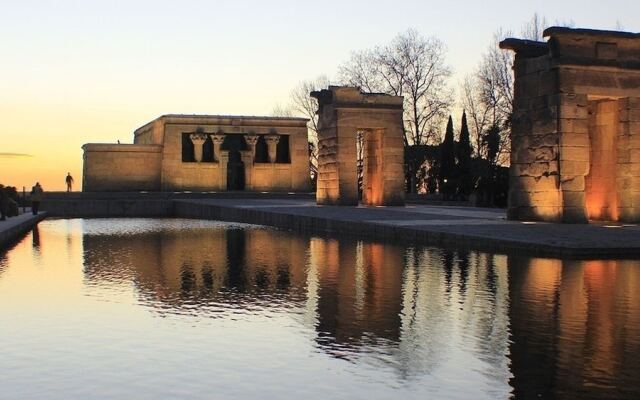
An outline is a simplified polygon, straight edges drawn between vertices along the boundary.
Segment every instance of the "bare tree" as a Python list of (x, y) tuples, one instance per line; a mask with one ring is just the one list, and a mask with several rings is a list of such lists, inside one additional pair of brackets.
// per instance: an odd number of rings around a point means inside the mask
[(522, 37), (529, 40), (542, 41), (544, 40), (543, 33), (545, 28), (549, 27), (549, 24), (545, 16), (541, 16), (535, 12), (531, 19), (522, 26), (521, 33)]
[[(483, 55), (476, 71), (471, 75), (466, 77), (461, 86), (461, 102), (471, 121), (471, 134), (476, 153), (483, 158), (487, 157), (486, 141), (481, 140), (487, 135), (490, 128), (499, 129), (500, 142), (496, 162), (501, 165), (508, 165), (510, 150), (510, 123), (513, 110), (513, 101), (514, 79), (512, 71), (514, 57), (512, 52), (499, 49), (499, 42), (505, 38), (513, 36), (511, 31), (499, 29), (495, 34), (489, 47)], [(544, 29), (548, 26), (547, 18), (536, 13), (531, 19), (522, 26), (520, 36), (529, 40), (542, 41)], [(556, 22), (560, 26), (572, 26), (574, 22)]]
[(461, 101), (463, 108), (467, 113), (470, 129), (471, 143), (476, 155), (482, 158), (486, 158), (486, 149), (483, 145), (483, 135), (488, 128), (492, 123), (492, 109), (486, 105), (482, 96), (481, 86), (478, 79), (474, 76), (467, 76), (463, 81), (460, 88), (461, 96)]
[(452, 71), (445, 61), (446, 47), (440, 40), (434, 37), (425, 37), (413, 29), (395, 37), (389, 44), (368, 50), (352, 53), (351, 58), (339, 68), (339, 80), (344, 84), (358, 87), (368, 92), (378, 92), (405, 97), (405, 113), (404, 117), (405, 145), (421, 144), (439, 142), (439, 129), (452, 103), (452, 93), (447, 84)]
[[(360, 51), (355, 51), (351, 53), (350, 59), (339, 67), (339, 80), (343, 85), (356, 86), (367, 92), (385, 92), (384, 87), (384, 83), (378, 71), (377, 58), (379, 48)], [(396, 93), (397, 88), (390, 88)]]
[(294, 114), (309, 119), (308, 127), (309, 131), (309, 140), (317, 145), (318, 123), (318, 117), (317, 113), (318, 107), (318, 103), (317, 99), (310, 96), (310, 92), (329, 87), (330, 82), (327, 76), (320, 76), (313, 80), (302, 81), (291, 91), (290, 100), (290, 106)]
[(282, 116), (291, 117), (295, 116), (302, 117), (309, 119), (307, 124), (308, 132), (310, 172), (314, 179), (317, 174), (317, 169), (318, 117), (317, 113), (318, 107), (317, 99), (310, 96), (311, 92), (325, 88), (331, 84), (327, 76), (321, 76), (313, 80), (308, 80), (302, 81), (295, 87), (291, 90), (289, 102), (286, 106), (276, 105), (271, 114), (275, 116)]
[(490, 127), (500, 127), (500, 147), (498, 151), (497, 162), (501, 164), (508, 164), (510, 149), (510, 123), (513, 110), (513, 85), (514, 81), (512, 72), (513, 56), (510, 52), (500, 50), (497, 43), (505, 37), (510, 36), (510, 32), (499, 30), (494, 36), (492, 43), (482, 58), (476, 72), (465, 78), (461, 86), (461, 102), (463, 107), (467, 112), (470, 123), (472, 143), (477, 155), (483, 158), (487, 157), (486, 142), (484, 138)]
[(274, 107), (271, 112), (271, 116), (278, 117), (292, 117), (294, 116), (294, 112), (292, 108), (288, 105), (283, 105), (279, 103), (277, 103)]

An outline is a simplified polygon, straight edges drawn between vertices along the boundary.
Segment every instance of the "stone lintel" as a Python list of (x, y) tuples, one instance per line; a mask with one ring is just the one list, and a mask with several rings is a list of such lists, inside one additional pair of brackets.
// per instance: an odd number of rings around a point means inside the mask
[(525, 58), (533, 58), (542, 56), (548, 54), (549, 50), (546, 42), (512, 38), (506, 38), (498, 44), (501, 49), (512, 50), (520, 57)]
[(379, 93), (363, 93), (360, 88), (343, 86), (329, 86), (329, 88), (311, 92), (310, 95), (318, 100), (320, 113), (324, 106), (330, 104), (334, 109), (343, 108), (350, 108), (359, 109), (363, 108), (370, 109), (387, 109), (402, 110), (403, 106), (403, 96), (395, 96)]

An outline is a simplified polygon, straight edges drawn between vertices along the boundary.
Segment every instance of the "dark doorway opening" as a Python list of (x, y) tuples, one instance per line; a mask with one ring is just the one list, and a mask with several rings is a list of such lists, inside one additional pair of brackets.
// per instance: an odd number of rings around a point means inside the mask
[(245, 186), (245, 172), (244, 163), (241, 158), (241, 153), (237, 150), (230, 150), (229, 153), (229, 157), (227, 165), (227, 190), (234, 191), (239, 191), (244, 190)]
[(241, 155), (241, 151), (247, 150), (247, 145), (243, 135), (234, 134), (226, 135), (226, 137), (221, 145), (221, 149), (229, 151), (229, 156), (227, 164), (227, 190), (234, 191), (240, 191), (245, 189), (245, 167)]

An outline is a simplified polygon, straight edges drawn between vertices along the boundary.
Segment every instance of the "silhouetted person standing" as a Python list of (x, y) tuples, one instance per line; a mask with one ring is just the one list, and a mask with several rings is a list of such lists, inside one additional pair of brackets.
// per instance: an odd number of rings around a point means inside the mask
[(39, 210), (40, 202), (42, 201), (43, 195), (43, 190), (38, 181), (35, 186), (32, 187), (31, 196), (31, 201), (32, 207), (31, 205), (33, 215), (37, 215)]
[(72, 176), (68, 173), (65, 180), (66, 182), (67, 188), (67, 192), (71, 192), (72, 190), (72, 186), (74, 182), (74, 180)]

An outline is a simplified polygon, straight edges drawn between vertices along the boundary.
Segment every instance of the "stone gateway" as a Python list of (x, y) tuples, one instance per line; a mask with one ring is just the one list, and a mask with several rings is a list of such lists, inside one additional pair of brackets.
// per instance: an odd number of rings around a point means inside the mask
[(510, 219), (576, 223), (598, 220), (629, 222), (640, 222), (640, 34), (554, 27), (543, 31), (549, 42), (507, 39), (500, 43), (501, 48), (515, 51), (515, 91), (513, 108), (509, 204), (508, 215)]
[(83, 192), (112, 191), (221, 191), (232, 190), (306, 192), (310, 191), (309, 156), (307, 133), (307, 119), (297, 118), (199, 115), (164, 115), (134, 131), (134, 144), (84, 144)]
[(379, 206), (404, 205), (404, 186), (403, 105), (403, 97), (369, 93), (362, 93), (359, 88), (331, 86), (327, 89), (311, 93), (318, 101), (319, 106), (318, 137), (318, 176), (316, 198), (319, 205), (359, 205), (357, 166), (357, 136), (362, 135), (362, 156), (363, 166), (362, 201), (364, 205)]

